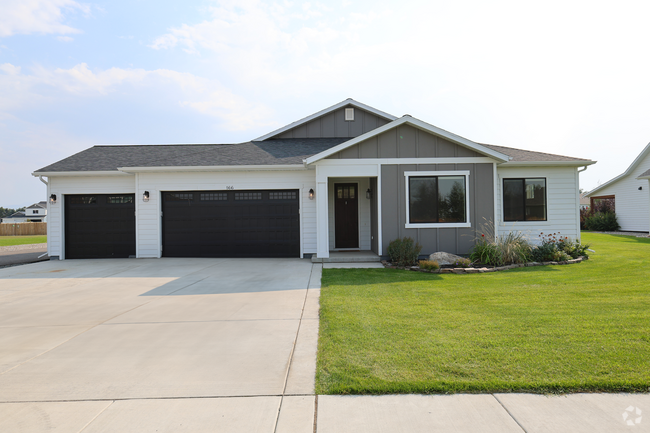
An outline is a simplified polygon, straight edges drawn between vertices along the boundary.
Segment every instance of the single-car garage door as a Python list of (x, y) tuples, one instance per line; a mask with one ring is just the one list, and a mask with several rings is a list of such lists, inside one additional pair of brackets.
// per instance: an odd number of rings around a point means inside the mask
[(248, 191), (202, 191), (162, 192), (163, 256), (170, 257), (300, 257), (299, 190), (252, 190)]
[(91, 194), (84, 195), (65, 195), (65, 258), (69, 259), (86, 258), (127, 258), (136, 254), (135, 217), (135, 211), (134, 194), (115, 194), (111, 195)]

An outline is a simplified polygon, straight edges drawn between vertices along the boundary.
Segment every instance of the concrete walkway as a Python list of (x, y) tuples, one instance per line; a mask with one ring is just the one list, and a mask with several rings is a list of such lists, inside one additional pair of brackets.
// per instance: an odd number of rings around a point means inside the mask
[(551, 397), (525, 394), (359, 396), (314, 396), (314, 381), (318, 326), (318, 302), (322, 265), (303, 260), (134, 259), (49, 262), (0, 269), (0, 432), (120, 432), (339, 432), (650, 432), (650, 394), (578, 394)]

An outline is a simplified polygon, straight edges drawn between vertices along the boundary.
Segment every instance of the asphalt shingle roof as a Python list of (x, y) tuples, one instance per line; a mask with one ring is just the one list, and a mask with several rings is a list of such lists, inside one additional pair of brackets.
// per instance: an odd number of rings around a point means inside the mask
[(491, 149), (514, 158), (510, 161), (517, 162), (569, 162), (590, 161), (589, 159), (577, 158), (565, 156), (533, 151), (512, 148), (488, 144), (481, 144)]
[[(196, 144), (174, 145), (97, 145), (40, 169), (35, 172), (116, 171), (118, 167), (162, 167), (207, 166), (268, 165), (299, 165), (307, 158), (351, 139), (349, 138), (313, 138), (311, 139), (275, 139), (258, 142), (249, 142), (237, 144)], [(486, 144), (482, 145), (511, 157), (513, 162), (525, 161), (532, 162), (578, 162), (590, 160)]]
[(117, 171), (117, 167), (162, 167), (185, 166), (225, 166), (248, 165), (284, 165), (301, 164), (304, 159), (349, 140), (351, 138), (320, 138), (318, 139), (281, 139), (235, 144), (171, 145), (98, 145), (40, 169), (35, 172), (98, 171)]
[(650, 169), (644, 172), (640, 175), (638, 176), (641, 177), (650, 176)]

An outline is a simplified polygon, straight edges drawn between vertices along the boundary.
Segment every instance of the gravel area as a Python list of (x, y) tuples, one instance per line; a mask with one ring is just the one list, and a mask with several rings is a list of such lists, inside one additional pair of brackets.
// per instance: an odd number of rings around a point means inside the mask
[(6, 252), (29, 250), (47, 248), (47, 243), (40, 243), (38, 244), (28, 244), (9, 246), (0, 246), (0, 253), (5, 252)]

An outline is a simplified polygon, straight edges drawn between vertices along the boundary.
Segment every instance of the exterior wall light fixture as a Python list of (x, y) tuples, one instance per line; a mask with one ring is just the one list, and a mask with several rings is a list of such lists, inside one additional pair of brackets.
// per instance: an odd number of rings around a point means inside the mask
[(639, 185), (638, 190), (642, 190), (642, 186), (640, 186)]
[(143, 201), (146, 202), (148, 202), (150, 197), (150, 195), (149, 191), (144, 191), (143, 197)]
[(315, 194), (313, 189), (310, 189), (309, 192), (309, 199), (312, 200), (314, 199)]
[(366, 192), (366, 199), (371, 199), (372, 197), (372, 192), (369, 187)]
[(51, 204), (53, 204), (57, 202), (57, 198), (56, 194), (51, 194), (49, 198)]

